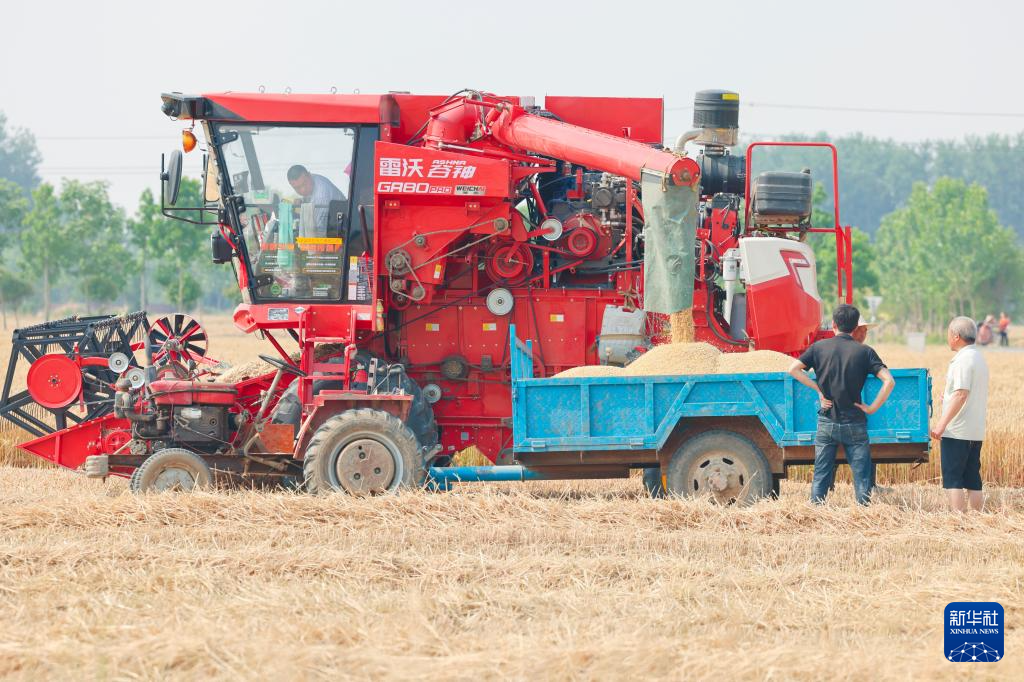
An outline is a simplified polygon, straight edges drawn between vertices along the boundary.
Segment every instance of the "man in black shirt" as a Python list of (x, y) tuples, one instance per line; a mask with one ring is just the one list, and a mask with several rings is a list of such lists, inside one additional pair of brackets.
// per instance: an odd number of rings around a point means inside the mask
[[(839, 444), (843, 445), (847, 460), (851, 468), (857, 502), (866, 505), (870, 500), (872, 482), (870, 451), (867, 429), (867, 416), (877, 411), (889, 396), (895, 384), (890, 372), (872, 348), (855, 340), (850, 334), (857, 328), (860, 315), (855, 306), (840, 304), (833, 313), (833, 328), (835, 336), (817, 342), (807, 349), (788, 371), (796, 380), (819, 393), (820, 405), (815, 443), (815, 460), (811, 499), (815, 503), (823, 503), (834, 476), (836, 452)], [(870, 406), (861, 403), (864, 384), (869, 373), (882, 380), (882, 388)], [(816, 381), (807, 374), (807, 370), (814, 370)]]

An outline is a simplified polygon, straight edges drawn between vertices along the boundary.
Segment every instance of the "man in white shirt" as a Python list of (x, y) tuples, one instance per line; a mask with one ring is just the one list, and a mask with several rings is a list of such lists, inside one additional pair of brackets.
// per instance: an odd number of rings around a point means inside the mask
[(989, 373), (986, 362), (975, 344), (978, 332), (975, 322), (966, 316), (952, 319), (948, 329), (947, 339), (950, 349), (957, 352), (950, 364), (943, 396), (941, 416), (931, 429), (931, 437), (940, 439), (943, 486), (948, 492), (950, 507), (957, 511), (966, 511), (969, 503), (971, 509), (980, 511), (983, 506), (982, 482), (980, 470), (980, 454), (984, 437)]

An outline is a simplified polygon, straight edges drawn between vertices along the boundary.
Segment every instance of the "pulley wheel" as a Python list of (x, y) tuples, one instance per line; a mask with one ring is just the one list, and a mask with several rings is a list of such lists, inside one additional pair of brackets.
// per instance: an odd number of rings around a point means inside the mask
[(424, 399), (430, 404), (438, 403), (442, 396), (442, 389), (436, 384), (430, 383), (423, 386), (421, 393)]
[(37, 359), (28, 370), (26, 382), (28, 391), (35, 402), (46, 408), (57, 409), (68, 406), (77, 399), (81, 391), (83, 383), (80, 367), (70, 358), (60, 354), (46, 354)]
[(563, 233), (563, 225), (561, 221), (556, 218), (549, 218), (541, 222), (540, 229), (545, 231), (541, 236), (548, 241), (555, 241), (561, 237)]
[(122, 429), (109, 431), (103, 438), (103, 453), (112, 454), (118, 451), (125, 445), (132, 440), (132, 436), (131, 431)]
[(500, 317), (506, 315), (512, 311), (514, 304), (514, 298), (509, 290), (502, 288), (496, 288), (489, 293), (486, 298), (486, 306), (489, 312)]
[(393, 276), (404, 275), (410, 271), (411, 261), (411, 256), (405, 249), (397, 248), (388, 253), (385, 258), (385, 267), (388, 273)]
[(505, 281), (513, 285), (518, 284), (527, 279), (532, 272), (534, 264), (533, 254), (526, 244), (517, 242), (501, 243), (492, 248), (489, 252), (485, 267), (488, 275), (496, 281)]
[(137, 389), (141, 387), (145, 384), (145, 371), (141, 368), (136, 367), (128, 370), (124, 376), (129, 382), (131, 389)]
[(443, 359), (440, 368), (442, 375), (449, 380), (457, 380), (466, 378), (469, 373), (469, 365), (465, 358), (454, 354)]
[(403, 293), (392, 291), (390, 295), (391, 299), (391, 308), (398, 310), (406, 310), (411, 306), (412, 302), (411, 298)]
[(110, 370), (118, 374), (120, 374), (128, 368), (130, 364), (130, 359), (125, 353), (115, 352), (108, 359), (108, 366)]
[(198, 362), (207, 354), (208, 339), (204, 329), (196, 320), (187, 315), (180, 313), (159, 318), (153, 323), (148, 332), (149, 340), (155, 362), (169, 356), (171, 360), (186, 362), (190, 360)]

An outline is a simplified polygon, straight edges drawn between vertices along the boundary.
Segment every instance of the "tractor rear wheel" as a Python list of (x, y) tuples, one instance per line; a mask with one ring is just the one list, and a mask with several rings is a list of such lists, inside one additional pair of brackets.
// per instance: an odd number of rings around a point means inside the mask
[(671, 458), (666, 474), (668, 492), (674, 496), (691, 497), (708, 496), (712, 501), (723, 504), (746, 505), (771, 494), (773, 479), (769, 462), (757, 445), (740, 434), (724, 430), (712, 430), (697, 435), (683, 443)]
[(306, 490), (314, 495), (339, 491), (357, 495), (375, 495), (392, 493), (401, 488), (421, 488), (426, 479), (426, 470), (418, 441), (412, 432), (401, 420), (386, 412), (366, 408), (346, 411), (327, 420), (316, 430), (305, 451), (303, 464)]
[(143, 461), (142, 465), (136, 469), (130, 480), (130, 489), (135, 493), (164, 492), (173, 490), (190, 491), (211, 488), (213, 481), (212, 472), (204, 460), (193, 452), (179, 448), (169, 448), (158, 451)]

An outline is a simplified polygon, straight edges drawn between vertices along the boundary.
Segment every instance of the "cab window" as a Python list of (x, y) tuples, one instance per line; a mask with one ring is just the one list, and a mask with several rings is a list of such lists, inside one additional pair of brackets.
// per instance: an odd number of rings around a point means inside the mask
[[(352, 167), (357, 135), (353, 127), (304, 127), (244, 124), (221, 124), (217, 133), (226, 178), (234, 195), (243, 197), (240, 220), (247, 253), (250, 276), (257, 298), (263, 300), (314, 300), (337, 301), (342, 299), (347, 274), (345, 261), (346, 241), (351, 221)], [(357, 279), (361, 276), (357, 268), (351, 275)]]

